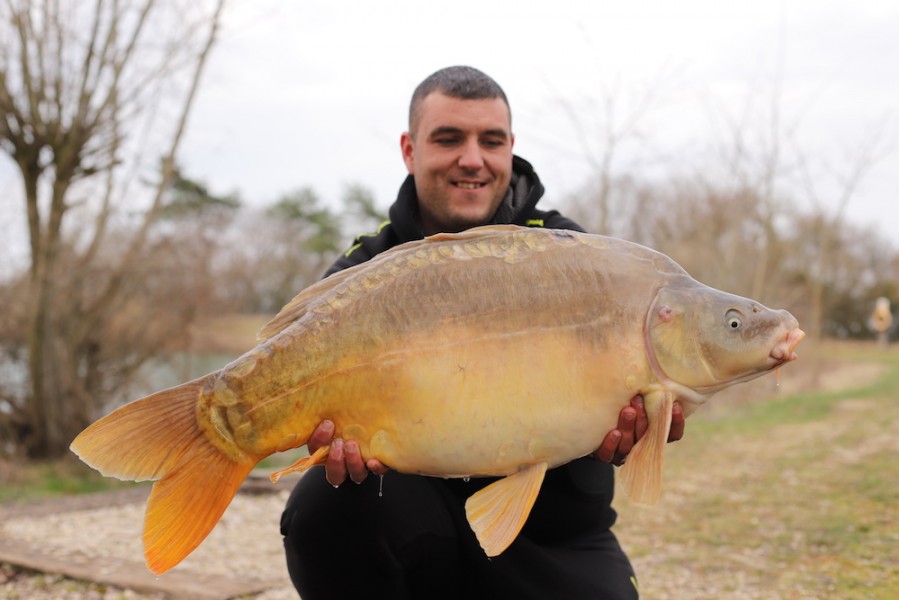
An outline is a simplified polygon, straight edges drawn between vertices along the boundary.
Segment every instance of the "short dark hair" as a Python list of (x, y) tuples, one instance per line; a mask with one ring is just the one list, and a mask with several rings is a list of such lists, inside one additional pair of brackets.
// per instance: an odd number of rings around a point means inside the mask
[(422, 101), (430, 94), (434, 92), (439, 92), (453, 98), (472, 100), (501, 98), (511, 113), (508, 100), (504, 92), (497, 82), (481, 71), (469, 66), (451, 66), (438, 70), (429, 76), (418, 85), (413, 93), (409, 109), (409, 131), (414, 135), (418, 119), (418, 109)]

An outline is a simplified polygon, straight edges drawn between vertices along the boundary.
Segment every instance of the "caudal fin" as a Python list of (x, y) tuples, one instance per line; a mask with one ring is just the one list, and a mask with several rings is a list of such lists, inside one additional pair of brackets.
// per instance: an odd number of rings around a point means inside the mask
[(210, 442), (197, 423), (197, 401), (212, 373), (205, 377), (133, 402), (107, 415), (84, 430), (71, 444), (71, 450), (86, 463), (107, 476), (136, 481), (156, 480), (147, 505), (143, 537), (146, 561), (151, 571), (159, 574), (176, 565), (202, 542), (218, 521), (256, 461), (238, 461), (226, 455)]
[(196, 548), (207, 536), (215, 526), (230, 503), (239, 487), (256, 463), (236, 463), (207, 442), (193, 447), (181, 465), (154, 484), (146, 509), (143, 537), (146, 562), (151, 571), (160, 574), (175, 566)]

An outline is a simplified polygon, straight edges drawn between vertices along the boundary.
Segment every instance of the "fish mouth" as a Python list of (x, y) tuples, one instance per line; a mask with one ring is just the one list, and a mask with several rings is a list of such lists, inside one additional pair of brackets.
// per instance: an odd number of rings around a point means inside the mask
[(806, 336), (805, 332), (798, 327), (795, 327), (791, 329), (775, 343), (768, 357), (773, 360), (772, 368), (776, 367), (791, 361), (795, 360), (798, 356), (794, 350), (800, 341)]

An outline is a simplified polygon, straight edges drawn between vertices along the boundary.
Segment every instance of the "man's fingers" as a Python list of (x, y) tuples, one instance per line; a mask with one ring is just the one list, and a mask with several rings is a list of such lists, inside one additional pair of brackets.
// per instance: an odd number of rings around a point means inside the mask
[(363, 482), (368, 475), (368, 469), (362, 458), (358, 443), (352, 440), (348, 440), (344, 445), (344, 453), (346, 458), (345, 465), (351, 480), (355, 483), (359, 484)]
[(635, 443), (646, 433), (649, 424), (647, 414), (645, 408), (644, 401), (642, 396), (635, 396), (630, 403), (635, 412), (635, 422), (633, 443)]
[(624, 407), (619, 415), (618, 428), (621, 434), (621, 438), (617, 446), (617, 452), (621, 455), (627, 455), (633, 447), (636, 441), (636, 436), (635, 429), (637, 424), (638, 412), (634, 407)]
[(672, 411), (672, 419), (668, 438), (668, 442), (673, 442), (682, 439), (685, 431), (685, 416), (681, 404), (675, 401)]
[(607, 434), (599, 448), (592, 454), (596, 459), (607, 463), (612, 462), (615, 457), (617, 449), (621, 439), (621, 432), (617, 430), (613, 430)]
[(336, 487), (344, 482), (347, 475), (347, 471), (344, 448), (344, 443), (342, 439), (338, 438), (331, 441), (329, 452), (325, 465), (327, 482)]
[(329, 420), (323, 420), (314, 430), (307, 443), (307, 447), (310, 454), (312, 454), (322, 447), (329, 445), (334, 434), (335, 427), (333, 422)]
[(382, 476), (391, 469), (376, 459), (369, 459), (366, 463), (367, 469), (376, 475)]
[[(630, 405), (623, 408), (619, 414), (618, 427), (607, 434), (599, 448), (591, 455), (598, 460), (620, 466), (624, 463), (627, 456), (642, 436), (646, 433), (649, 423), (642, 396), (636, 396), (631, 399)], [(685, 424), (685, 416), (679, 403), (675, 403), (672, 412), (672, 421), (668, 441), (677, 441), (683, 437)]]

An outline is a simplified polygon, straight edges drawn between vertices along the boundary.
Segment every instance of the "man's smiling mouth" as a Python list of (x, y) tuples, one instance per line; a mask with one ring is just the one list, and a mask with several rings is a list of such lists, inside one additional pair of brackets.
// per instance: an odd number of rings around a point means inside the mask
[(486, 183), (478, 182), (466, 182), (458, 181), (453, 183), (454, 186), (464, 189), (478, 189), (486, 185)]

